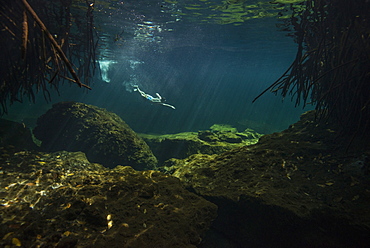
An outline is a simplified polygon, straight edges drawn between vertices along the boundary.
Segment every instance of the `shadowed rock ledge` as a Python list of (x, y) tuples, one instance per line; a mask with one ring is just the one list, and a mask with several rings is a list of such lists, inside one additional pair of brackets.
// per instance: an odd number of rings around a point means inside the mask
[(29, 128), (28, 128), (23, 124), (8, 120), (4, 119), (0, 119), (0, 147), (11, 145), (10, 146), (16, 147), (19, 149), (31, 150), (35, 150), (39, 148), (35, 145), (35, 144), (32, 138), (32, 134)]

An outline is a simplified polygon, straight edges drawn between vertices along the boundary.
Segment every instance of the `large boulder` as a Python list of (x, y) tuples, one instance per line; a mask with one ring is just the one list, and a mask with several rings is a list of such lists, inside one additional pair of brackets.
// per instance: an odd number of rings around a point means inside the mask
[(158, 162), (148, 146), (119, 116), (104, 109), (82, 103), (74, 102), (61, 102), (53, 105), (53, 107), (38, 119), (37, 125), (33, 131), (36, 138), (42, 141), (41, 148), (45, 151), (58, 151), (62, 150), (71, 151), (80, 151), (84, 152), (90, 161), (100, 163), (111, 168), (117, 165), (128, 165), (139, 170), (154, 168)]

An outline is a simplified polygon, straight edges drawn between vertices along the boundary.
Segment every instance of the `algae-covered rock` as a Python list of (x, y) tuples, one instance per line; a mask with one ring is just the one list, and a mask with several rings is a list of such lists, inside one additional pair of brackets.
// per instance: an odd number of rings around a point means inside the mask
[(215, 124), (210, 127), (211, 132), (216, 136), (219, 141), (230, 143), (241, 143), (246, 140), (254, 140), (256, 141), (263, 135), (255, 131), (249, 128), (246, 129), (242, 132), (238, 132), (238, 130), (230, 125), (222, 124)]
[(237, 134), (245, 137), (245, 139), (258, 139), (263, 136), (255, 131), (255, 130), (248, 128), (243, 131), (244, 132)]
[[(155, 171), (136, 171), (130, 167), (118, 166), (111, 170), (98, 164), (90, 163), (82, 152), (64, 152), (48, 153), (24, 151), (15, 153), (0, 148), (1, 177), (0, 184), (1, 191), (0, 208), (0, 247), (67, 247), (74, 248), (81, 247), (144, 248), (163, 247), (195, 248), (201, 241), (216, 215), (217, 209), (216, 205), (186, 190), (177, 178)], [(13, 166), (21, 163), (23, 166)]]
[(211, 154), (220, 153), (230, 149), (222, 143), (208, 142), (202, 140), (198, 138), (198, 134), (194, 132), (186, 132), (182, 133), (162, 135), (139, 134), (145, 141), (148, 144), (160, 163), (163, 163), (165, 160), (173, 158), (185, 158), (193, 154), (201, 153), (204, 154)]
[(215, 124), (211, 126), (210, 129), (213, 132), (227, 132), (236, 133), (239, 131), (236, 128), (231, 126), (232, 125), (222, 124)]
[(81, 151), (85, 153), (90, 161), (100, 163), (108, 167), (113, 167), (117, 165), (129, 165), (139, 170), (153, 168), (156, 166), (157, 160), (146, 143), (119, 117), (115, 114), (94, 106), (75, 102), (61, 102), (56, 104), (46, 113), (38, 119), (34, 134), (42, 143), (41, 148), (46, 151), (57, 151), (61, 150), (74, 151)]
[[(250, 133), (254, 133), (254, 136), (246, 133), (231, 132), (230, 127), (225, 125), (227, 130), (219, 128), (218, 131), (214, 130), (205, 130), (197, 132), (186, 132), (182, 133), (161, 135), (145, 134), (138, 134), (144, 139), (158, 159), (160, 163), (172, 158), (183, 159), (194, 154), (218, 154), (237, 147), (255, 144), (261, 135), (251, 130)], [(219, 127), (222, 125), (216, 125)]]
[[(368, 170), (370, 162), (370, 142), (355, 144), (352, 137), (341, 137), (336, 128), (326, 123), (316, 122), (314, 112), (309, 112), (301, 116), (302, 119), (283, 132), (262, 136), (257, 144), (236, 148), (219, 155), (194, 155), (183, 160), (176, 159), (168, 160), (165, 164), (165, 171), (179, 178), (185, 186), (219, 206), (219, 218), (214, 222), (213, 227), (217, 234), (208, 240), (209, 244), (203, 247), (213, 247), (212, 242), (220, 243), (225, 241), (224, 247), (327, 247), (331, 248), (360, 247), (367, 247), (370, 241), (370, 188)], [(351, 146), (347, 146), (351, 140)]]
[(241, 143), (243, 141), (242, 137), (244, 137), (235, 133), (227, 132), (225, 133), (220, 133), (217, 135), (220, 140), (228, 143)]
[(199, 131), (198, 133), (198, 137), (199, 139), (204, 141), (213, 143), (214, 142), (220, 141), (220, 140), (216, 134), (208, 130), (204, 130), (206, 131)]
[[(208, 166), (212, 160), (217, 157), (217, 154), (210, 155), (206, 154), (194, 154), (185, 159), (179, 159), (173, 158), (165, 161), (161, 168), (166, 174), (170, 174), (173, 176), (180, 178), (183, 183), (188, 187), (192, 188), (192, 185), (187, 183), (194, 181), (194, 177), (198, 177), (198, 176), (206, 178), (214, 176), (214, 173), (212, 173), (212, 168)], [(202, 173), (194, 173), (197, 169), (202, 168)]]

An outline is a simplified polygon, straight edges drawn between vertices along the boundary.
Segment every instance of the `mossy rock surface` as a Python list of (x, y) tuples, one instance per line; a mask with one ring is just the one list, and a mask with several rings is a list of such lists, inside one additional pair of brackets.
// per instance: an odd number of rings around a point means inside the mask
[(104, 109), (82, 103), (74, 102), (61, 102), (53, 105), (53, 107), (38, 119), (37, 124), (33, 132), (36, 137), (42, 141), (41, 148), (45, 151), (58, 151), (62, 150), (71, 151), (81, 151), (85, 153), (90, 161), (100, 163), (111, 168), (117, 165), (128, 165), (140, 170), (145, 169), (155, 168), (157, 161), (147, 144), (117, 115)]
[(222, 124), (215, 124), (211, 126), (210, 129), (213, 132), (227, 132), (236, 133), (239, 131), (236, 128), (231, 126), (232, 125)]
[[(183, 159), (194, 154), (219, 154), (234, 148), (254, 144), (258, 141), (258, 137), (263, 136), (249, 129), (250, 134), (242, 132), (242, 133), (226, 131), (220, 131), (204, 130), (197, 132), (186, 132), (174, 134), (159, 135), (151, 134), (139, 134), (139, 136), (143, 138), (150, 147), (153, 152), (158, 159), (160, 163), (172, 158)], [(253, 132), (254, 136), (251, 135)]]
[[(201, 241), (217, 214), (217, 206), (199, 196), (186, 190), (182, 185), (179, 179), (154, 170), (142, 171), (136, 171), (128, 166), (118, 166), (113, 169), (106, 168), (99, 164), (90, 163), (82, 152), (64, 152), (49, 153), (25, 151), (19, 152), (0, 148), (0, 163), (2, 164), (0, 185), (1, 189), (0, 226), (0, 247), (88, 247), (97, 248), (106, 247), (119, 248), (123, 247), (140, 248), (166, 247), (195, 248)], [(22, 166), (13, 166), (18, 164)]]
[(314, 112), (307, 112), (299, 121), (283, 132), (262, 136), (257, 144), (236, 148), (218, 155), (197, 154), (184, 159), (170, 159), (164, 165), (164, 171), (179, 178), (185, 186), (219, 206), (219, 217), (214, 224), (214, 228), (224, 237), (228, 237), (227, 244), (238, 244), (232, 247), (328, 247), (332, 248), (359, 247), (367, 247), (370, 241), (370, 186), (369, 182), (370, 168), (370, 142), (357, 142), (350, 137), (342, 137), (336, 128), (326, 123), (316, 122)]

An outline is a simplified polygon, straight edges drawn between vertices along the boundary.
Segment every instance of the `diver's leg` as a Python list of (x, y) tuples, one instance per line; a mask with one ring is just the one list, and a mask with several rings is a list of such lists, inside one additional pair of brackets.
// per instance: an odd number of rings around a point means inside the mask
[(173, 109), (177, 109), (175, 107), (169, 104), (164, 103), (160, 103), (161, 105), (172, 108)]

